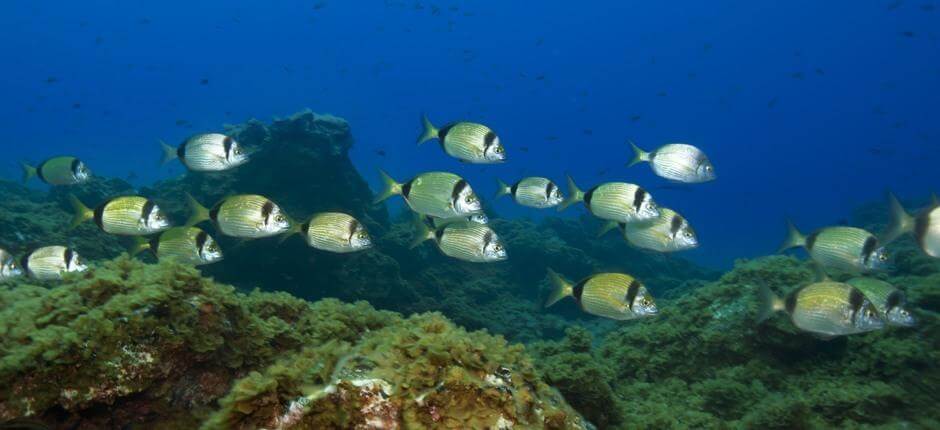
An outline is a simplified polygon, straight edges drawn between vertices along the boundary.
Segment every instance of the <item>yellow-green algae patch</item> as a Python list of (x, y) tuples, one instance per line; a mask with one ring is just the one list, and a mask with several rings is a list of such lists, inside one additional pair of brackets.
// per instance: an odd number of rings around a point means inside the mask
[(343, 428), (383, 423), (388, 427), (419, 428), (486, 425), (509, 428), (579, 428), (581, 419), (552, 390), (539, 380), (521, 347), (481, 332), (467, 333), (438, 314), (416, 315), (406, 319), (395, 313), (376, 310), (364, 302), (349, 304), (327, 299), (312, 304), (284, 293), (253, 292), (245, 294), (201, 276), (197, 270), (167, 262), (151, 266), (122, 256), (51, 287), (24, 282), (0, 284), (0, 422), (26, 417), (57, 425), (77, 425), (95, 428), (134, 425), (146, 428), (254, 428), (270, 426), (282, 428)]

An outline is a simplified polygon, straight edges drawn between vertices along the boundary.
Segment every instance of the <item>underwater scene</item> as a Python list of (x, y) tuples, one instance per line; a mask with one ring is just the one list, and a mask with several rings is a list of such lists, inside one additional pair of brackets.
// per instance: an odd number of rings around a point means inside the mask
[(5, 121), (0, 181), (0, 429), (940, 429), (940, 9), (936, 0), (808, 1), (523, 2), (440, 0), (130, 1), (5, 2), (0, 114)]

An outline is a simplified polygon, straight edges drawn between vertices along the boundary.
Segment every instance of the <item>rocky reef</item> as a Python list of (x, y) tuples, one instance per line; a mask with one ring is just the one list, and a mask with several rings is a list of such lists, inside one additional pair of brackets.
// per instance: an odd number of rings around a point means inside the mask
[(255, 291), (245, 294), (201, 276), (195, 269), (166, 263), (151, 266), (122, 256), (51, 288), (23, 283), (0, 286), (0, 422), (29, 416), (43, 424), (65, 428), (125, 428), (138, 425), (148, 428), (271, 428), (294, 429), (355, 428), (585, 428), (585, 424), (555, 391), (541, 381), (521, 346), (510, 346), (500, 337), (462, 330), (438, 313), (408, 316), (374, 309), (366, 303), (345, 304), (331, 299), (310, 303), (287, 294)]

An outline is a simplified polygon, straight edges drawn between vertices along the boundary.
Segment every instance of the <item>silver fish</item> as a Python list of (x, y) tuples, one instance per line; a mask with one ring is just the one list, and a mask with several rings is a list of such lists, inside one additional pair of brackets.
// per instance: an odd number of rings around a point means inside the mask
[(635, 156), (629, 164), (631, 166), (644, 162), (649, 162), (655, 174), (666, 179), (686, 183), (698, 183), (711, 181), (716, 178), (714, 167), (705, 154), (701, 150), (694, 146), (682, 143), (667, 144), (651, 152), (644, 151), (631, 141)]

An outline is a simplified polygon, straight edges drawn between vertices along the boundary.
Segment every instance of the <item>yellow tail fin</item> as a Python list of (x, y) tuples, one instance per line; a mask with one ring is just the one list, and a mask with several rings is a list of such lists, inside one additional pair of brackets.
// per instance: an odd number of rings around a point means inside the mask
[(414, 233), (412, 240), (409, 246), (409, 249), (413, 249), (419, 246), (424, 242), (434, 237), (436, 232), (428, 224), (420, 214), (415, 214), (413, 219)]
[(69, 228), (73, 229), (84, 222), (93, 218), (94, 218), (94, 211), (86, 206), (76, 197), (70, 194), (68, 197), (74, 212)]
[(629, 142), (634, 152), (634, 158), (628, 163), (628, 167), (631, 167), (637, 164), (650, 161), (650, 154), (644, 151), (640, 148), (631, 140)]
[(511, 194), (511, 186), (505, 183), (499, 179), (496, 179), (497, 183), (497, 192), (494, 198), (494, 200), (499, 198), (503, 196)]
[(374, 198), (373, 203), (376, 204), (385, 200), (394, 195), (402, 194), (401, 184), (396, 181), (380, 168), (379, 171), (383, 184), (383, 191)]
[(569, 282), (548, 267), (547, 272), (548, 276), (553, 288), (544, 305), (546, 308), (551, 306), (562, 299), (573, 294), (573, 288), (570, 282)]
[(422, 118), (423, 131), (421, 135), (417, 138), (417, 144), (420, 145), (430, 140), (437, 138), (439, 130), (433, 126), (426, 115), (423, 115)]
[(788, 232), (787, 237), (783, 244), (780, 247), (777, 252), (779, 253), (791, 248), (805, 246), (806, 242), (805, 236), (801, 233), (800, 233), (792, 222), (788, 220), (787, 223)]
[(597, 233), (596, 237), (599, 238), (603, 236), (608, 233), (608, 232), (621, 226), (621, 224), (614, 221), (606, 221), (600, 228)]
[(146, 238), (138, 236), (133, 237), (131, 245), (127, 249), (128, 254), (133, 257), (142, 252), (148, 249), (151, 249), (151, 244)]
[(22, 180), (24, 184), (28, 182), (31, 178), (37, 176), (37, 168), (22, 162), (20, 162), (23, 171)]
[(891, 221), (885, 231), (880, 235), (879, 240), (884, 244), (889, 243), (906, 233), (911, 232), (914, 228), (915, 221), (913, 217), (909, 215), (893, 193), (888, 193), (889, 204), (891, 217)]
[(765, 285), (759, 288), (758, 292), (759, 308), (758, 306), (757, 321), (758, 323), (762, 322), (774, 315), (776, 312), (784, 310), (785, 306), (783, 300), (778, 296), (768, 287)]
[(558, 211), (562, 211), (566, 209), (573, 204), (583, 201), (584, 197), (583, 191), (579, 189), (569, 174), (567, 177), (568, 193), (564, 200), (558, 205)]
[(209, 210), (198, 202), (190, 193), (186, 193), (186, 198), (188, 206), (190, 210), (190, 216), (184, 226), (190, 227), (210, 219)]
[(158, 140), (159, 144), (161, 145), (162, 153), (160, 163), (161, 167), (162, 166), (175, 159), (178, 158), (178, 154), (177, 149), (167, 144), (162, 140)]

